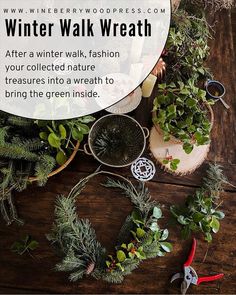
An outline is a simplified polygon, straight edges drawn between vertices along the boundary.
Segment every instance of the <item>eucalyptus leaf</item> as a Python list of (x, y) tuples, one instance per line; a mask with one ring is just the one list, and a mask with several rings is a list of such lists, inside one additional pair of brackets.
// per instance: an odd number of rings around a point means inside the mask
[(154, 207), (153, 212), (153, 217), (157, 219), (160, 219), (162, 216), (162, 212), (160, 208), (158, 207)]
[(173, 250), (173, 246), (168, 242), (161, 242), (160, 245), (162, 249), (166, 252), (171, 252)]

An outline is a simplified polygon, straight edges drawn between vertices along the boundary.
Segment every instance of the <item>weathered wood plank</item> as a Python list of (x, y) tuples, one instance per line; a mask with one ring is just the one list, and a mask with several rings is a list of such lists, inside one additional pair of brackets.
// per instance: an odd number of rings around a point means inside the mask
[[(58, 259), (45, 237), (45, 233), (49, 232), (52, 223), (55, 197), (57, 193), (68, 193), (73, 184), (75, 184), (82, 175), (78, 173), (72, 178), (70, 172), (65, 172), (64, 177), (60, 175), (49, 181), (48, 188), (49, 192), (45, 192), (43, 188), (36, 191), (33, 187), (19, 199), (21, 216), (27, 221), (24, 227), (19, 229), (16, 225), (8, 228), (2, 226), (0, 230), (1, 237), (9, 237), (1, 241), (1, 263), (0, 275), (1, 279), (0, 286), (38, 290), (45, 293), (50, 292), (79, 293), (176, 293), (178, 285), (169, 286), (168, 282), (171, 275), (180, 269), (188, 253), (191, 241), (184, 242), (179, 239), (179, 232), (174, 228), (170, 228), (170, 238), (174, 245), (174, 252), (163, 258), (146, 261), (132, 275), (127, 277), (123, 285), (112, 286), (102, 282), (98, 282), (89, 278), (75, 284), (68, 283), (66, 273), (54, 273), (53, 268)], [(99, 182), (104, 181), (104, 177), (98, 177), (90, 182), (81, 196), (78, 206), (78, 211), (81, 217), (89, 217), (96, 230), (98, 238), (109, 251), (113, 249), (116, 237), (126, 215), (130, 212), (131, 208), (129, 201), (118, 193), (99, 186)], [(234, 210), (236, 202), (234, 193), (224, 193), (224, 209), (227, 215), (226, 219), (222, 224), (221, 232), (214, 239), (214, 243), (210, 246), (207, 258), (203, 265), (202, 261), (208, 245), (200, 240), (194, 265), (200, 274), (211, 274), (222, 271), (226, 274), (225, 281), (232, 280), (236, 275), (235, 267), (236, 263), (235, 256), (235, 251), (232, 247), (235, 237), (234, 229), (236, 225), (236, 214)], [(163, 210), (166, 218), (162, 220), (163, 226), (167, 225), (169, 213), (168, 209), (171, 204), (183, 202), (187, 194), (193, 192), (194, 188), (164, 184), (148, 183), (153, 198), (154, 198), (164, 205)], [(40, 248), (35, 252), (36, 260), (26, 256), (21, 257), (8, 250), (12, 242), (29, 233), (33, 234), (34, 238), (40, 242)], [(190, 291), (196, 293), (218, 293), (220, 289), (222, 293), (233, 293), (235, 285), (223, 281), (203, 285), (199, 287)], [(69, 180), (65, 186), (62, 181), (63, 178)], [(34, 197), (34, 205), (30, 202)]]

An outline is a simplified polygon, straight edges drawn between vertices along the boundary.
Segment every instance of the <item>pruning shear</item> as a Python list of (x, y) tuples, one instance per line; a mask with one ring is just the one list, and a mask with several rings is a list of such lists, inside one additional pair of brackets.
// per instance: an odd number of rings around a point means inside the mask
[(196, 272), (191, 265), (195, 255), (196, 249), (196, 245), (197, 243), (195, 237), (193, 240), (191, 251), (187, 260), (184, 264), (183, 267), (183, 272), (181, 273), (177, 273), (171, 277), (171, 283), (177, 279), (183, 279), (183, 281), (181, 285), (181, 294), (185, 295), (187, 291), (191, 284), (196, 285), (198, 285), (204, 282), (214, 281), (222, 278), (224, 275), (223, 273), (212, 276), (208, 276), (199, 278)]

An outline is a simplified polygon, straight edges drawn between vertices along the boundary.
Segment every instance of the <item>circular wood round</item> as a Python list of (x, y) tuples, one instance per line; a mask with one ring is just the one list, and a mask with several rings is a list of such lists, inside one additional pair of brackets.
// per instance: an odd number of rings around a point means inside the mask
[[(174, 139), (167, 142), (163, 141), (163, 135), (157, 131), (157, 129), (153, 126), (152, 130), (151, 130), (149, 142), (151, 151), (154, 157), (161, 165), (164, 170), (173, 174), (180, 175), (184, 175), (189, 174), (193, 172), (204, 162), (206, 158), (210, 148), (210, 144), (206, 145), (199, 146), (195, 146), (191, 154), (186, 154), (181, 143), (177, 143)], [(178, 170), (174, 171), (170, 169), (170, 164), (163, 164), (163, 161), (166, 157), (168, 151), (169, 155), (173, 157), (173, 159), (180, 159), (180, 163), (178, 166)]]

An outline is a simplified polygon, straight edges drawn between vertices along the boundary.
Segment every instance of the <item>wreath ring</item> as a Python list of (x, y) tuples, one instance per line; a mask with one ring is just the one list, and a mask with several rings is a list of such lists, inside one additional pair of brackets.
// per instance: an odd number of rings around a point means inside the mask
[[(58, 196), (55, 209), (55, 219), (52, 231), (48, 238), (60, 251), (63, 257), (62, 261), (56, 265), (56, 270), (61, 271), (70, 272), (69, 280), (74, 282), (82, 278), (88, 274), (97, 279), (101, 279), (111, 283), (121, 283), (126, 275), (130, 274), (135, 269), (139, 266), (140, 262), (146, 259), (165, 255), (165, 253), (172, 251), (172, 245), (165, 240), (168, 238), (168, 230), (159, 228), (157, 221), (162, 217), (162, 212), (157, 202), (151, 200), (150, 193), (142, 182), (138, 186), (134, 186), (132, 182), (120, 175), (105, 171), (101, 171), (97, 171), (82, 179), (73, 187), (68, 196)], [(122, 180), (116, 180), (112, 178), (108, 178), (106, 183), (101, 185), (106, 187), (120, 189), (125, 196), (130, 199), (135, 208), (125, 221), (118, 236), (117, 245), (112, 255), (108, 255), (105, 249), (96, 238), (96, 233), (88, 219), (80, 219), (76, 212), (76, 200), (79, 196), (89, 180), (99, 174), (104, 174), (120, 178)]]

